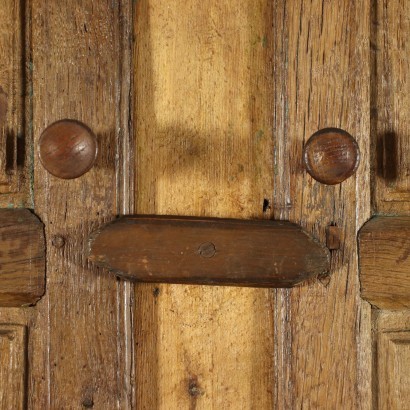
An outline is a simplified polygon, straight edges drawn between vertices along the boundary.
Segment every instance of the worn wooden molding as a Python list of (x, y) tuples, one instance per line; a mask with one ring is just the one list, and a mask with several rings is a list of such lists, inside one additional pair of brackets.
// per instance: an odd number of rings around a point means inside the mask
[(359, 247), (359, 259), (361, 290), (362, 297), (377, 307), (385, 309), (401, 309), (410, 307), (410, 217), (375, 217), (366, 223), (361, 230), (358, 237)]
[(114, 271), (117, 275), (143, 282), (151, 282), (264, 287), (292, 287), (309, 278), (325, 273), (329, 270), (329, 252), (299, 226), (290, 222), (265, 220), (259, 221), (250, 221), (227, 219), (160, 216), (127, 216), (107, 225), (100, 231), (94, 233), (90, 239), (89, 259), (99, 266)]
[(27, 209), (0, 209), (0, 307), (14, 307), (31, 305), (37, 302), (44, 293), (45, 289), (45, 240), (44, 236), (43, 225), (38, 218)]

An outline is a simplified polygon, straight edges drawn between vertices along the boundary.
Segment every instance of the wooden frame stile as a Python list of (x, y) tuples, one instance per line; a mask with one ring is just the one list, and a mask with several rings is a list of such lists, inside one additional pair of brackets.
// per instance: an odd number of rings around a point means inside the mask
[(133, 364), (132, 285), (118, 280), (112, 275), (101, 275), (85, 260), (83, 252), (88, 234), (96, 227), (132, 209), (133, 173), (132, 141), (130, 137), (131, 35), (132, 1), (114, 2), (107, 0), (45, 2), (34, 0), (30, 2), (32, 14), (33, 94), (33, 128), (36, 141), (44, 128), (55, 120), (71, 118), (87, 123), (97, 135), (100, 151), (95, 167), (86, 175), (76, 180), (60, 180), (46, 173), (35, 156), (34, 209), (44, 222), (47, 236), (47, 293), (34, 309), (30, 323), (30, 368), (28, 391), (28, 407), (33, 408), (73, 408), (84, 407), (129, 409), (133, 407)]
[[(120, 2), (119, 27), (119, 43), (121, 51), (121, 56), (119, 60), (121, 77), (122, 77), (119, 104), (119, 128), (123, 132), (118, 134), (117, 144), (119, 156), (119, 161), (117, 179), (119, 205), (118, 207), (122, 215), (134, 213), (135, 171), (136, 167), (135, 158), (135, 153), (133, 106), (134, 79), (133, 72), (134, 57), (133, 52), (134, 35), (133, 26), (135, 11), (135, 1), (130, 0)], [(118, 289), (118, 300), (122, 301), (122, 308), (120, 305), (119, 314), (123, 317), (124, 333), (125, 370), (123, 382), (124, 397), (128, 397), (128, 402), (123, 408), (128, 409), (135, 409), (137, 406), (135, 394), (135, 322), (136, 318), (135, 311), (135, 284), (127, 281), (122, 281), (122, 287)]]
[[(302, 0), (282, 3), (278, 2), (274, 5), (275, 38), (274, 71), (275, 92), (274, 97), (275, 163), (279, 172), (275, 173), (275, 199), (273, 205), (275, 218), (299, 223), (315, 236), (324, 240), (326, 227), (335, 224), (344, 230), (340, 249), (332, 251), (331, 276), (290, 290), (279, 289), (275, 291), (274, 311), (275, 333), (275, 408), (352, 408), (371, 409), (371, 392), (370, 305), (360, 299), (356, 244), (357, 231), (370, 216), (369, 143), (370, 130), (369, 113), (370, 108), (369, 21), (370, 1), (306, 2)], [(317, 130), (329, 126), (341, 128), (354, 135), (359, 144), (361, 155), (361, 164), (355, 176), (340, 185), (332, 186), (321, 185), (302, 172), (301, 155), (304, 142)]]

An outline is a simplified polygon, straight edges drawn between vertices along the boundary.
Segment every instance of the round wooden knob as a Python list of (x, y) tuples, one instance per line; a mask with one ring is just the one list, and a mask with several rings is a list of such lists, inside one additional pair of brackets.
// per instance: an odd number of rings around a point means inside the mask
[(41, 163), (48, 172), (57, 177), (65, 179), (74, 179), (84, 174), (91, 169), (96, 159), (98, 151), (97, 139), (91, 130), (83, 123), (73, 120), (62, 120), (54, 123), (47, 127), (42, 134), (39, 141), (39, 155)]
[(305, 166), (310, 175), (319, 182), (330, 185), (338, 184), (354, 174), (358, 167), (360, 159), (360, 151), (357, 143), (351, 135), (344, 130), (332, 128), (327, 128), (319, 131), (312, 135), (304, 147), (303, 157)]

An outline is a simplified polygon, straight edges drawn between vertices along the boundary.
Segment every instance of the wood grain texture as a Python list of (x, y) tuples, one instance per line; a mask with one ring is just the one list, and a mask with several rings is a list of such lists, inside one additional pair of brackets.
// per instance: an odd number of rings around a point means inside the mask
[(46, 260), (45, 255), (45, 242), (43, 226), (39, 219), (28, 210), (22, 209), (0, 209), (0, 307), (21, 306), (35, 304), (45, 292), (45, 264)]
[(372, 36), (371, 40), (372, 60), (372, 98), (371, 105), (373, 150), (373, 171), (375, 188), (373, 192), (373, 205), (377, 213), (410, 215), (410, 123), (408, 114), (410, 109), (410, 45), (408, 39), (410, 35), (410, 3), (406, 0), (391, 1), (384, 0), (372, 2)]
[(383, 309), (410, 309), (410, 217), (375, 217), (365, 224), (359, 234), (359, 260), (361, 289), (362, 297), (377, 307)]
[(373, 315), (373, 329), (375, 341), (374, 357), (375, 369), (374, 391), (373, 404), (375, 408), (382, 410), (403, 410), (410, 409), (410, 310), (404, 310), (400, 312), (382, 311), (375, 309)]
[[(272, 6), (263, 0), (221, 2), (216, 0), (204, 2), (180, 0), (169, 3), (159, 0), (142, 0), (137, 3), (135, 21), (134, 114), (137, 151), (136, 186), (136, 214), (202, 216), (247, 219), (270, 218), (273, 186), (272, 98)], [(170, 285), (138, 285), (136, 293), (136, 395), (138, 409), (171, 409), (272, 408), (273, 324), (271, 307), (273, 293), (268, 290), (222, 287)]]
[(27, 8), (24, 1), (16, 0), (5, 0), (1, 2), (0, 13), (0, 195), (0, 207), (31, 207), (33, 202), (29, 192), (31, 159), (30, 154), (32, 143), (29, 121), (25, 121), (30, 110), (30, 90), (27, 83), (30, 76), (31, 69), (29, 53), (30, 47), (30, 41), (28, 33), (29, 25), (26, 18)]
[(44, 2), (32, 0), (33, 102), (34, 133), (36, 144), (46, 126), (60, 119), (73, 118), (85, 123), (95, 132), (100, 144), (101, 154), (92, 170), (77, 180), (60, 180), (47, 173), (36, 156), (34, 185), (35, 211), (44, 221), (47, 241), (47, 293), (37, 306), (30, 323), (30, 350), (31, 354), (28, 401), (28, 408), (57, 409), (72, 409), (92, 407), (100, 409), (126, 409), (131, 406), (132, 396), (131, 378), (130, 307), (129, 285), (125, 285), (112, 276), (99, 275), (87, 262), (84, 256), (85, 241), (90, 232), (123, 210), (122, 200), (118, 197), (119, 187), (123, 182), (122, 172), (127, 172), (125, 166), (121, 165), (124, 144), (128, 137), (128, 121), (129, 77), (123, 75), (123, 66), (129, 59), (130, 42), (128, 18), (131, 14), (128, 1), (115, 2), (102, 0)]
[(27, 370), (26, 372), (27, 356), (27, 330), (25, 326), (13, 324), (6, 324), (0, 323), (0, 408), (5, 409), (22, 410), (26, 408), (26, 399), (27, 397), (26, 384)]
[[(348, 0), (326, 1), (299, 1), (274, 2), (273, 28), (274, 32), (274, 131), (276, 175), (273, 209), (276, 219), (286, 219), (299, 224), (324, 242), (327, 226), (334, 224), (340, 228), (340, 249), (331, 252), (331, 276), (288, 290), (277, 290), (274, 308), (275, 338), (275, 409), (370, 409), (371, 353), (369, 346), (370, 324), (370, 305), (361, 302), (357, 265), (356, 232), (370, 216), (369, 145), (370, 120), (369, 87), (369, 1), (352, 2)], [(302, 156), (304, 143), (315, 131), (328, 127), (340, 128), (355, 136), (361, 153), (361, 164), (355, 175), (338, 186), (326, 186), (315, 181), (304, 171)]]
[[(408, 48), (408, 6), (406, 2), (373, 2), (372, 53), (373, 80), (369, 81), (369, 1), (353, 2), (347, 0), (274, 2), (177, 2), (171, 5), (157, 0), (141, 0), (136, 6), (135, 34), (134, 103), (131, 113), (135, 117), (137, 153), (135, 211), (145, 213), (254, 218), (288, 219), (301, 224), (324, 243), (326, 227), (335, 223), (340, 229), (340, 249), (332, 251), (332, 275), (291, 290), (265, 290), (156, 285), (137, 285), (135, 309), (130, 285), (101, 276), (89, 267), (82, 256), (88, 234), (118, 213), (133, 212), (132, 180), (133, 140), (128, 139), (130, 58), (127, 52), (130, 9), (128, 2), (100, 1), (4, 2), (5, 7), (33, 6), (33, 57), (27, 65), (34, 69), (35, 137), (52, 121), (69, 116), (88, 122), (101, 138), (103, 155), (90, 173), (76, 181), (58, 181), (36, 165), (34, 190), (37, 210), (46, 223), (50, 292), (33, 310), (0, 309), (1, 323), (18, 323), (30, 326), (28, 408), (239, 408), (371, 408), (368, 390), (372, 377), (380, 390), (380, 405), (395, 406), (406, 395), (408, 343), (393, 336), (380, 343), (385, 358), (393, 356), (372, 376), (369, 365), (370, 305), (360, 300), (355, 236), (358, 229), (370, 216), (369, 138), (390, 124), (380, 144), (374, 141), (373, 152), (383, 171), (376, 169), (374, 203), (377, 212), (408, 213), (408, 142), (406, 129)], [(327, 126), (344, 128), (357, 138), (363, 159), (357, 174), (338, 187), (323, 187), (304, 174), (301, 154), (306, 140), (314, 131)], [(0, 206), (17, 206), (27, 200), (24, 192), (0, 197)], [(385, 329), (395, 334), (409, 331), (403, 324)], [(369, 92), (372, 96), (372, 134), (369, 130)], [(388, 324), (398, 313), (380, 312)], [(132, 316), (137, 318), (135, 345), (132, 339)], [(24, 30), (31, 26), (31, 15), (25, 14)], [(132, 372), (136, 373), (136, 398), (133, 394)], [(390, 379), (379, 387), (378, 373)], [(132, 347), (136, 347), (136, 362), (132, 363)]]
[(164, 217), (128, 216), (109, 224), (91, 236), (89, 259), (98, 266), (107, 268), (118, 275), (141, 282), (244, 286), (257, 287), (292, 287), (310, 278), (329, 273), (329, 253), (326, 248), (318, 243), (298, 226), (289, 222), (267, 221), (245, 221), (229, 219), (181, 217), (168, 216)]

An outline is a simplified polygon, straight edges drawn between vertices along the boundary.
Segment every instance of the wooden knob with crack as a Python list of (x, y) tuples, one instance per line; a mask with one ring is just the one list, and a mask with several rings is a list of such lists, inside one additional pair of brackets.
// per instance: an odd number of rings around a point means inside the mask
[(335, 128), (327, 128), (319, 131), (312, 135), (305, 145), (303, 155), (304, 164), (309, 174), (316, 180), (324, 184), (331, 185), (337, 184), (342, 182), (354, 174), (358, 167), (360, 159), (360, 153), (358, 145), (354, 138), (344, 130)]
[(97, 138), (88, 126), (78, 121), (72, 120), (61, 120), (52, 124), (45, 129), (40, 137), (38, 153), (43, 167), (51, 174), (59, 178), (68, 179), (72, 179), (77, 178), (89, 171), (93, 166), (97, 156), (98, 150)]

